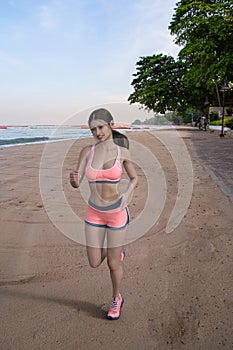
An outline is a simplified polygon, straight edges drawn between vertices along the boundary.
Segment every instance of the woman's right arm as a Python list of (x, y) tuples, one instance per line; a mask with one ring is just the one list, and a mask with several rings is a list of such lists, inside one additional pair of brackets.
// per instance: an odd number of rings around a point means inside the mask
[(77, 188), (79, 187), (82, 181), (85, 174), (85, 170), (87, 162), (87, 156), (90, 150), (91, 146), (86, 146), (88, 147), (84, 147), (80, 153), (78, 163), (75, 171), (74, 169), (70, 174), (70, 183), (72, 187)]

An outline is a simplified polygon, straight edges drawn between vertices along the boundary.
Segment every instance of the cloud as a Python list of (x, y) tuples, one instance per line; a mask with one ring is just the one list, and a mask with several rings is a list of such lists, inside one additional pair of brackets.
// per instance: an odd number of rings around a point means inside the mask
[(175, 44), (173, 44), (172, 39), (169, 32), (168, 27), (172, 17), (172, 12), (174, 4), (172, 6), (170, 1), (166, 2), (162, 0), (153, 1), (147, 0), (140, 0), (134, 3), (133, 9), (134, 31), (135, 32), (133, 44), (135, 50), (147, 51), (154, 48), (154, 53), (160, 53), (167, 54), (172, 51), (175, 51)]
[(56, 27), (57, 21), (56, 21), (54, 12), (53, 12), (51, 7), (48, 5), (42, 4), (39, 9), (40, 23), (41, 27), (48, 30), (48, 29), (52, 29)]

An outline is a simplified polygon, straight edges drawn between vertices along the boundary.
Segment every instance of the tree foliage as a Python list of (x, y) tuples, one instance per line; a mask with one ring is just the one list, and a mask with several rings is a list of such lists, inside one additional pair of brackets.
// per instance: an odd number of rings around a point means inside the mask
[(179, 59), (183, 61), (187, 67), (187, 71), (184, 82), (186, 86), (191, 86), (196, 88), (205, 87), (206, 91), (211, 95), (216, 87), (222, 85), (227, 77), (230, 81), (233, 77), (233, 5), (232, 1), (221, 0), (191, 1), (183, 0), (178, 2), (176, 10), (169, 27), (171, 34), (175, 34), (176, 38), (175, 42), (179, 45), (184, 45), (179, 54)]
[(151, 56), (143, 57), (136, 64), (137, 73), (133, 75), (135, 77), (132, 83), (134, 87), (135, 91), (130, 95), (129, 100), (132, 104), (138, 102), (146, 107), (147, 109), (160, 112), (165, 113), (166, 109), (175, 109), (180, 102), (182, 94), (182, 87), (180, 83), (183, 74), (183, 70), (180, 62), (176, 62), (173, 57), (160, 54)]
[(128, 100), (132, 103), (139, 102), (147, 108), (156, 112), (163, 112), (167, 109), (171, 109), (180, 111), (190, 107), (197, 109), (204, 115), (206, 111), (206, 103), (207, 99), (212, 105), (220, 104), (220, 91), (225, 79), (233, 82), (233, 5), (232, 0), (182, 0), (177, 3), (173, 17), (169, 26), (171, 34), (175, 35), (175, 43), (181, 46), (181, 49), (176, 60), (170, 56), (166, 56), (162, 54), (144, 57), (141, 57), (136, 66), (137, 71), (132, 82), (135, 91), (130, 95)]

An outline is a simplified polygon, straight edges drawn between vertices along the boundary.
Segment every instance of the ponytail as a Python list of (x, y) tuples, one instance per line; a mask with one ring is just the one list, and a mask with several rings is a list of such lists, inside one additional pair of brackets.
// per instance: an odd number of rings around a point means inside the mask
[(121, 147), (125, 147), (125, 148), (129, 149), (129, 141), (127, 137), (121, 133), (114, 129), (112, 129), (112, 134), (114, 143), (119, 146)]

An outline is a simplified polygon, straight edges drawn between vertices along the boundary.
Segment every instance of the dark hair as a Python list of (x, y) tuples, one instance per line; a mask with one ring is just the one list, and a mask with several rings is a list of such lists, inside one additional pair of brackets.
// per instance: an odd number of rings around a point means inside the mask
[[(110, 126), (111, 121), (113, 121), (113, 118), (110, 112), (107, 110), (103, 108), (101, 108), (94, 111), (90, 114), (88, 122), (89, 126), (93, 120), (99, 119), (105, 121)], [(116, 130), (114, 130), (112, 129), (113, 142), (119, 146), (129, 149), (129, 142), (127, 137), (121, 133)]]

